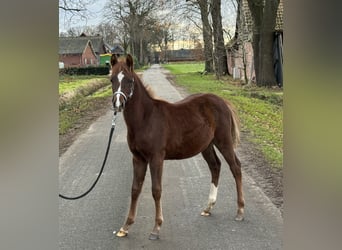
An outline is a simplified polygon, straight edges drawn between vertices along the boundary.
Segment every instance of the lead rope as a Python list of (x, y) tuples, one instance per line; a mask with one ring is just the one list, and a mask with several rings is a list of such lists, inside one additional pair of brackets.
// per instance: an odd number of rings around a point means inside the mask
[(115, 123), (117, 112), (114, 112), (114, 117), (113, 115), (111, 130), (110, 130), (108, 143), (105, 155), (100, 172), (91, 187), (84, 193), (78, 196), (74, 197), (68, 197), (61, 194), (59, 194), (59, 197), (64, 199), (71, 200), (76, 200), (81, 198), (85, 196), (90, 192), (92, 191), (92, 190), (95, 186), (103, 172), (104, 168), (106, 162), (110, 147), (113, 133), (115, 128)]

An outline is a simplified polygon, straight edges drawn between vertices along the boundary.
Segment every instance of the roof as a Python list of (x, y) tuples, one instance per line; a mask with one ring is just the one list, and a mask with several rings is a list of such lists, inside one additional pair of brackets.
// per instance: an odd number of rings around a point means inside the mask
[[(60, 49), (59, 47), (60, 53), (60, 55), (62, 51), (72, 53), (71, 51), (75, 51), (77, 53), (82, 53), (84, 48), (85, 48), (86, 43), (90, 40), (92, 45), (93, 51), (97, 54), (101, 54), (105, 52), (107, 50), (102, 36), (81, 36), (79, 37), (60, 37), (59, 39)], [(79, 51), (82, 50), (82, 52)]]
[[(105, 47), (104, 40), (103, 42), (103, 37), (99, 36), (87, 36), (89, 37), (84, 37), (84, 39), (88, 39), (92, 42), (95, 53), (99, 54), (104, 52), (102, 51), (106, 49), (102, 47)], [(81, 38), (83, 38), (82, 36)]]
[(116, 44), (116, 46), (115, 44), (111, 50), (112, 53), (115, 54), (124, 54), (124, 50), (122, 46), (118, 44)]
[(94, 51), (93, 45), (91, 41), (88, 39), (80, 39), (77, 37), (60, 37), (59, 40), (59, 54), (82, 54), (89, 42), (89, 44), (93, 51)]

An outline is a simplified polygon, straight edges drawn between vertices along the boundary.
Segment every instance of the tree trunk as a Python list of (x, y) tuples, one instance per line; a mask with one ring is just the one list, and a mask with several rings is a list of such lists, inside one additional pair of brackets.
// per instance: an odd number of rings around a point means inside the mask
[(214, 59), (215, 71), (217, 78), (225, 74), (228, 74), (227, 58), (226, 49), (224, 43), (222, 24), (221, 7), (221, 0), (212, 0), (211, 13), (213, 24), (214, 46)]
[(212, 31), (210, 23), (208, 18), (209, 14), (208, 7), (208, 1), (206, 0), (198, 0), (198, 4), (200, 8), (202, 24), (203, 36), (204, 47), (205, 67), (205, 71), (209, 73), (213, 73), (213, 54), (212, 35)]
[(143, 48), (143, 40), (141, 34), (140, 37), (140, 52), (139, 61), (140, 65), (144, 65), (144, 60), (143, 55), (144, 57)]
[(273, 65), (273, 38), (274, 30), (276, 22), (276, 17), (277, 9), (279, 4), (279, 0), (265, 0), (265, 5), (262, 0), (248, 0), (248, 4), (252, 15), (253, 21), (253, 42), (252, 42), (254, 58), (254, 62), (256, 78), (256, 82), (258, 86), (271, 86), (276, 84), (276, 82)]
[(245, 84), (249, 84), (249, 80), (247, 74), (247, 65), (246, 52), (245, 43), (242, 43), (241, 48), (242, 48), (242, 52), (243, 68), (244, 74)]

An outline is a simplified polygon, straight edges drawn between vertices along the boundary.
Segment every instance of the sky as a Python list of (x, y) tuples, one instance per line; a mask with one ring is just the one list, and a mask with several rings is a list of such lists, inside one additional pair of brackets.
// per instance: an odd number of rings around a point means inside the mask
[[(86, 20), (79, 20), (79, 18), (73, 18), (71, 23), (65, 20), (62, 9), (60, 10), (59, 21), (59, 32), (66, 32), (69, 28), (74, 27), (95, 26), (101, 23), (103, 19), (102, 11), (107, 1), (108, 0), (93, 0), (92, 4), (88, 6), (88, 10), (92, 13), (92, 16)], [(222, 3), (223, 3), (221, 13), (222, 11), (223, 24), (226, 28), (229, 24), (230, 29), (235, 29), (235, 23), (236, 15), (234, 9), (230, 1), (223, 0)]]
[(59, 17), (59, 32), (65, 32), (70, 28), (72, 27), (95, 26), (99, 24), (103, 21), (102, 19), (102, 15), (101, 13), (107, 0), (95, 0), (92, 4), (88, 6), (88, 9), (92, 12), (92, 16), (86, 20), (79, 20), (78, 18), (74, 18), (72, 22), (65, 21), (63, 13), (64, 11), (60, 10)]

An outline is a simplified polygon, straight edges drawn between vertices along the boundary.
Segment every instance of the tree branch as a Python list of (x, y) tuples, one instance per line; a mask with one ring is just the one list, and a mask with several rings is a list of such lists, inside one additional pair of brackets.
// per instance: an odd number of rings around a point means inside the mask
[(86, 11), (86, 9), (71, 8), (68, 8), (63, 6), (59, 6), (59, 8), (64, 10), (65, 11), (70, 11), (77, 12)]

